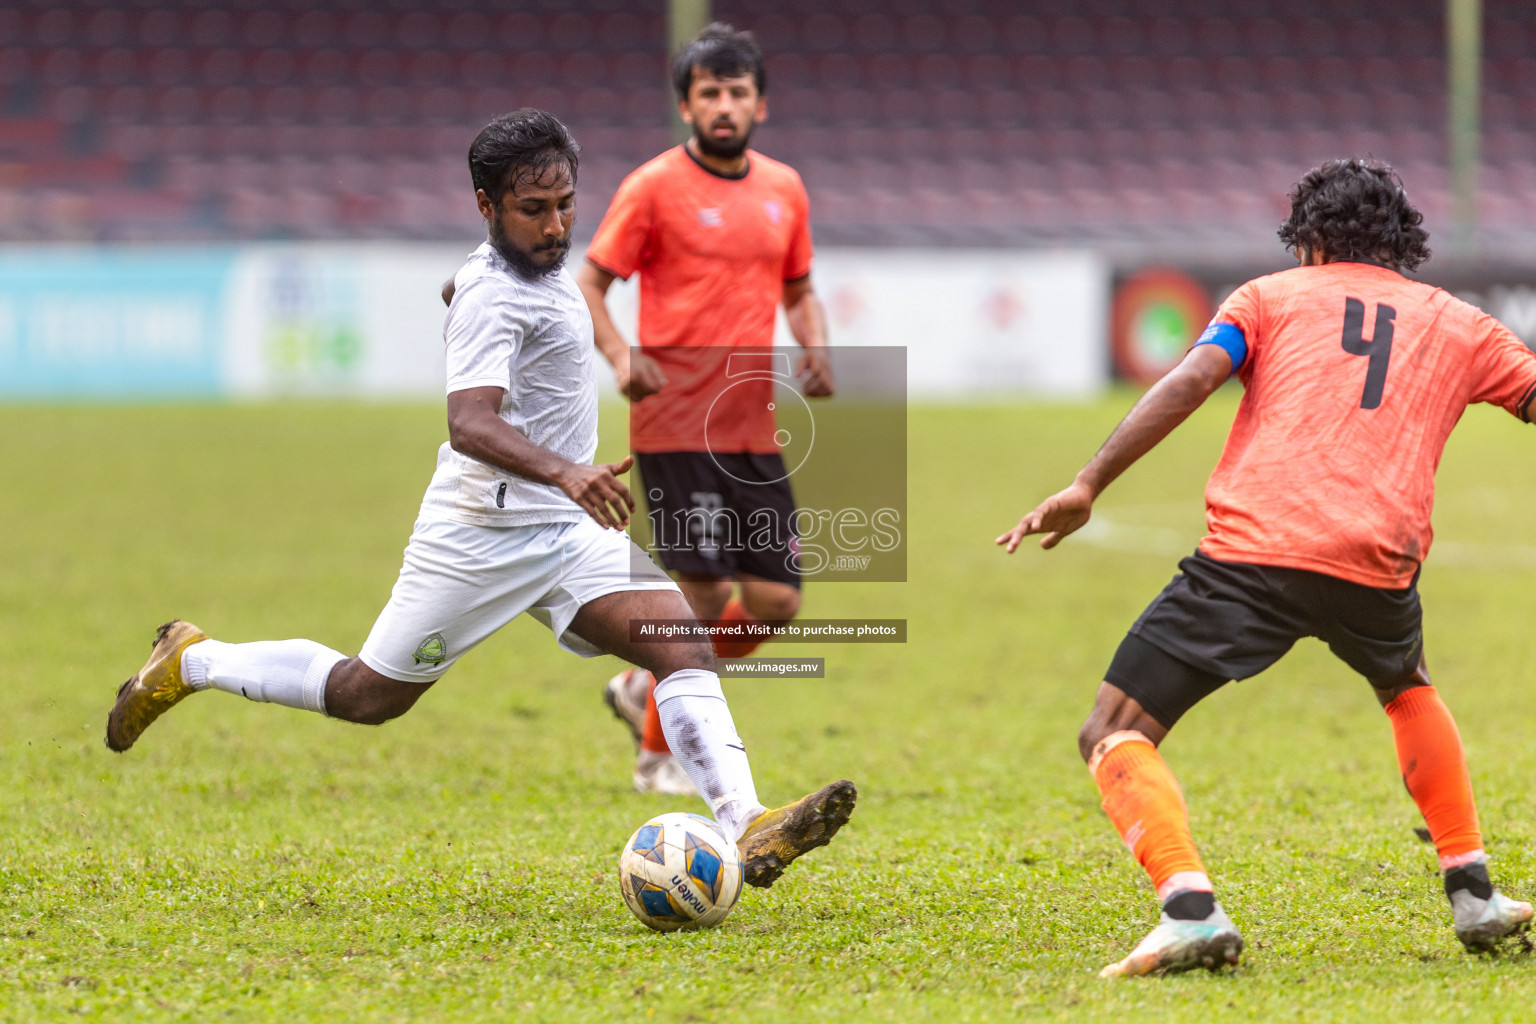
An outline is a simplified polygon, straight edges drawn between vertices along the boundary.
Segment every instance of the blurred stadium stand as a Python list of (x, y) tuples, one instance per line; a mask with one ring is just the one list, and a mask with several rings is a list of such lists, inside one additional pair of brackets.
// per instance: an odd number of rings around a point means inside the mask
[[(1448, 220), (1443, 0), (942, 0), (786, 0), (773, 4), (715, 0), (714, 16), (757, 32), (767, 52), (771, 117), (756, 146), (798, 167), (809, 186), (819, 241), (879, 245), (1093, 243), (1112, 253), (1242, 258), (1272, 250), (1285, 190), (1305, 168), (1328, 156), (1370, 153), (1395, 163), (1434, 229)], [(520, 105), (546, 106), (568, 121), (584, 147), (581, 226), (589, 235), (622, 175), (669, 145), (662, 0), (533, 0), (495, 5), (415, 0), (212, 4), (99, 0), (13, 0), (0, 9), (0, 240), (468, 239), (479, 234), (463, 160), (470, 138), (489, 116)], [(1536, 5), (1520, 0), (1485, 0), (1484, 142), (1479, 203), (1484, 253), (1514, 255), (1536, 252)]]

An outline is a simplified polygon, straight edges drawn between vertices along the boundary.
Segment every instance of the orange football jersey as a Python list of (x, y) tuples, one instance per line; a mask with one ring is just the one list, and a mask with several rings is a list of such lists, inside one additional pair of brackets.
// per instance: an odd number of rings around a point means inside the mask
[(669, 382), (663, 390), (634, 404), (631, 411), (631, 447), (642, 452), (705, 450), (705, 418), (710, 420), (709, 450), (776, 454), (771, 376), (731, 386), (729, 357), (732, 347), (770, 348), (784, 284), (810, 273), (812, 253), (808, 197), (798, 174), (788, 166), (750, 150), (747, 175), (732, 179), (710, 172), (679, 146), (644, 164), (622, 182), (587, 252), (587, 260), (623, 279), (640, 272), (639, 344), (660, 362)]
[(1435, 473), (1448, 436), (1469, 403), (1486, 401), (1520, 416), (1536, 392), (1536, 355), (1499, 321), (1448, 293), (1375, 264), (1342, 262), (1296, 268), (1246, 282), (1221, 304), (1215, 319), (1236, 325), (1246, 336), (1248, 354), (1238, 373), (1246, 389), (1229, 437), (1206, 491), (1208, 532), (1200, 547), (1213, 558), (1305, 569), (1380, 588), (1408, 587), (1430, 547)]

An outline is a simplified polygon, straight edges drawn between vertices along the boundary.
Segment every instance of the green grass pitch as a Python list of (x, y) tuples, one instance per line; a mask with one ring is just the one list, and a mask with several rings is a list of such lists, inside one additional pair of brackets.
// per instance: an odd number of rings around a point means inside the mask
[[(1156, 919), (1150, 887), (1105, 822), (1075, 748), (1075, 731), (1119, 636), (1201, 534), (1201, 489), (1237, 400), (1225, 391), (1103, 498), (1093, 531), (1047, 554), (1030, 547), (1007, 559), (990, 542), (1037, 499), (1067, 482), (1130, 403), (1126, 392), (1084, 406), (915, 407), (910, 416), (910, 582), (811, 587), (805, 615), (909, 618), (909, 644), (787, 649), (827, 657), (827, 679), (728, 683), (764, 799), (780, 803), (840, 775), (859, 782), (860, 810), (837, 842), (794, 866), (772, 891), (749, 890), (722, 928), (663, 937), (644, 930), (621, 904), (614, 867), (622, 841), (644, 818), (688, 803), (629, 793), (630, 740), (598, 699), (615, 662), (572, 659), (536, 623), (519, 622), (473, 653), (404, 719), (373, 730), (212, 693), (187, 701), (122, 757), (102, 746), (103, 722), (116, 685), (138, 668), (157, 623), (184, 615), (227, 641), (308, 636), (355, 653), (387, 595), (444, 427), (440, 406), (292, 404), (218, 407), (0, 408), (0, 1018), (7, 1020), (589, 1020), (1527, 1020), (1536, 990), (1536, 958), (1470, 958), (1454, 941), (1431, 850), (1412, 836), (1418, 817), (1397, 776), (1389, 726), (1366, 687), (1311, 640), (1263, 678), (1225, 689), (1185, 718), (1166, 743), (1220, 896), (1249, 943), (1239, 971), (1109, 983), (1094, 972), (1125, 953)], [(1532, 664), (1536, 664), (1536, 435), (1495, 410), (1473, 410), (1452, 442), (1440, 474), (1437, 547), (1423, 576), (1431, 667), (1464, 732), (1496, 880), (1520, 899), (1536, 891)], [(604, 458), (620, 455), (622, 411), (606, 407)]]

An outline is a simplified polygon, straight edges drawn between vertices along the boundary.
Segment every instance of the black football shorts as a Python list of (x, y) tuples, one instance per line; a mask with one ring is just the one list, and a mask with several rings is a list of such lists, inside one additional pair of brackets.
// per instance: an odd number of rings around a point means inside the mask
[(1376, 588), (1309, 571), (1213, 559), (1199, 550), (1179, 563), (1180, 572), (1132, 625), (1104, 678), (1134, 698), (1160, 723), (1169, 728), (1191, 707), (1229, 681), (1251, 678), (1275, 663), (1303, 636), (1322, 639), (1333, 653), (1366, 679), (1381, 682), (1397, 681), (1416, 670), (1422, 654), (1422, 610), (1415, 580), (1403, 590)]
[(799, 546), (795, 530), (796, 506), (782, 456), (775, 454), (687, 452), (636, 453), (651, 525), (654, 552), (665, 567), (673, 572), (721, 578), (745, 574), (800, 587)]

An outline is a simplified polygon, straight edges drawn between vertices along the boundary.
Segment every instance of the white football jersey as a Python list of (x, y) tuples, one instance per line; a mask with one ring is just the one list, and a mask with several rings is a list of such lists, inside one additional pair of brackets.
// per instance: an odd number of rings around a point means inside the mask
[[(596, 452), (598, 419), (592, 319), (585, 301), (567, 268), (536, 279), (522, 278), (487, 241), (472, 253), (455, 277), (455, 290), (444, 323), (448, 393), (487, 385), (505, 389), (499, 416), (535, 444), (576, 463), (591, 463)], [(419, 514), (422, 520), (448, 520), (475, 525), (505, 526), (581, 520), (588, 514), (556, 487), (507, 472), (459, 453), (444, 442)]]

